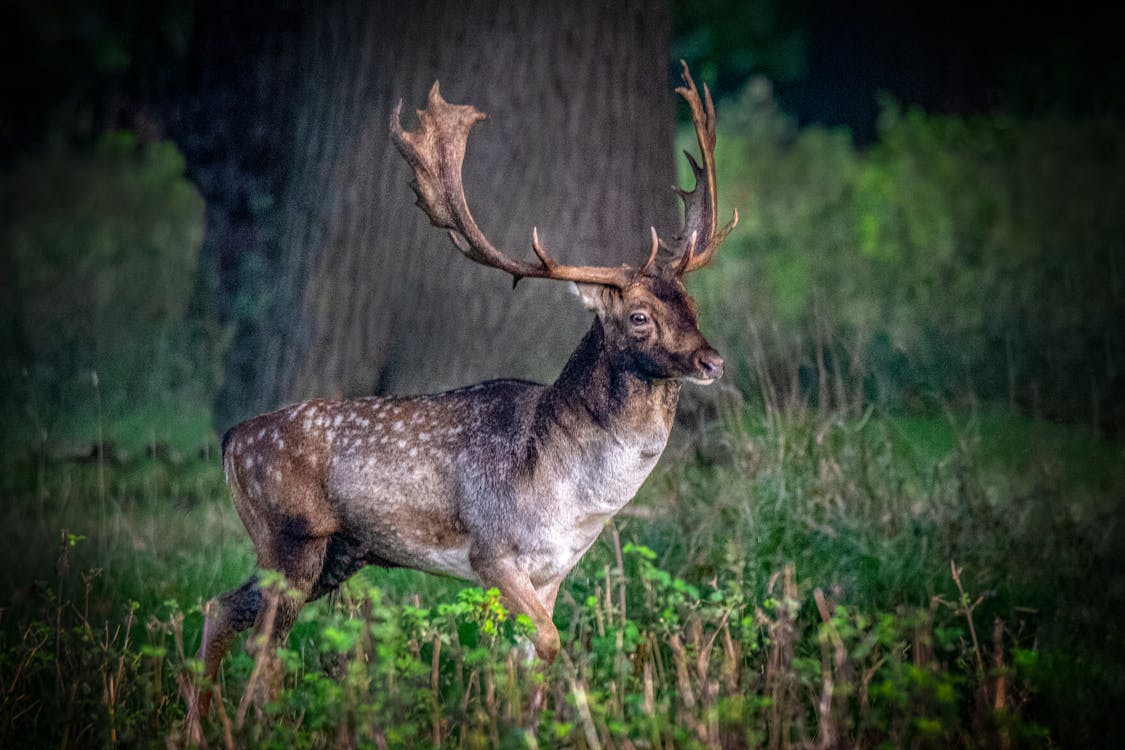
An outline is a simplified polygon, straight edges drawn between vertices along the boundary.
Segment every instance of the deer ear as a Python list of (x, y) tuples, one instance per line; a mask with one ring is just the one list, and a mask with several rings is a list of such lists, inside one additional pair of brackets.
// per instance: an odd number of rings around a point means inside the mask
[(572, 292), (581, 299), (583, 305), (586, 310), (600, 314), (604, 311), (605, 307), (603, 295), (604, 287), (600, 284), (595, 284), (576, 282), (571, 282), (570, 287)]

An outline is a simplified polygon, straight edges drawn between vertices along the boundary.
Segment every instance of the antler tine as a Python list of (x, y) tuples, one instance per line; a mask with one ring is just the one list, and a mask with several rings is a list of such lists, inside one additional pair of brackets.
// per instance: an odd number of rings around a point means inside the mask
[[(704, 83), (702, 100), (685, 60), (681, 60), (683, 85), (674, 89), (689, 105), (703, 163), (701, 167), (689, 151), (684, 151), (695, 178), (695, 185), (690, 192), (675, 188), (684, 203), (684, 223), (679, 235), (671, 245), (679, 245), (681, 262), (677, 266), (679, 274), (688, 273), (707, 265), (713, 258), (716, 251), (737, 223), (738, 215), (736, 209), (730, 222), (717, 232), (717, 184), (714, 151), (716, 139), (716, 116), (713, 102), (708, 86)], [(703, 246), (699, 252), (691, 252), (689, 258), (684, 259), (698, 244)]]
[(400, 121), (402, 102), (398, 103), (389, 121), (393, 142), (414, 171), (414, 179), (410, 184), (417, 196), (417, 202), (435, 226), (447, 229), (457, 249), (471, 260), (510, 273), (514, 283), (526, 277), (562, 280), (625, 287), (633, 277), (630, 267), (567, 266), (553, 261), (539, 242), (537, 229), (533, 229), (532, 247), (539, 260), (538, 264), (515, 259), (495, 247), (482, 232), (469, 211), (462, 183), (462, 168), (469, 132), (476, 123), (487, 117), (471, 105), (452, 105), (442, 98), (436, 80), (429, 92), (426, 110), (417, 110), (419, 125), (416, 131), (403, 131)]
[(690, 267), (695, 257), (695, 250), (697, 239), (697, 232), (693, 231), (690, 236), (685, 250), (678, 264), (675, 272), (677, 276), (682, 276)]
[(655, 263), (656, 257), (661, 246), (661, 242), (656, 231), (655, 227), (650, 227), (651, 231), (651, 244), (649, 256), (646, 261), (642, 266), (638, 267), (633, 278), (640, 278), (649, 272)]
[(532, 238), (532, 247), (534, 252), (539, 259), (543, 267), (548, 270), (558, 265), (549, 255), (540, 243), (537, 231), (537, 227), (533, 227)]

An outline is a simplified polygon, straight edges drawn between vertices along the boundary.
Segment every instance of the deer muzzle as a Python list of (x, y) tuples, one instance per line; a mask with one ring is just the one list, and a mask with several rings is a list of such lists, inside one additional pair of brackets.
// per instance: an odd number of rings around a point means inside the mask
[(720, 354), (709, 345), (697, 351), (693, 356), (692, 361), (695, 368), (695, 373), (693, 377), (688, 378), (689, 381), (706, 385), (722, 377), (724, 370), (724, 361)]

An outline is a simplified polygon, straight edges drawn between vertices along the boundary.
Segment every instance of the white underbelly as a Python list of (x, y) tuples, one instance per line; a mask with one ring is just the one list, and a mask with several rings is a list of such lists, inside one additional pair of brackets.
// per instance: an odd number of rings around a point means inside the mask
[(439, 549), (424, 550), (419, 557), (418, 568), (427, 572), (448, 575), (468, 581), (479, 582), (477, 576), (469, 563), (469, 544), (467, 543), (461, 546)]

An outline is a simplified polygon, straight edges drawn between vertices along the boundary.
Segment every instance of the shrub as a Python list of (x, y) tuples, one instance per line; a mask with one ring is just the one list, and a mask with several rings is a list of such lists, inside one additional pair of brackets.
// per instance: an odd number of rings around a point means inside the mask
[(999, 115), (960, 119), (884, 105), (880, 142), (865, 151), (856, 150), (846, 132), (814, 127), (796, 130), (773, 105), (768, 84), (752, 82), (740, 100), (724, 104), (718, 156), (723, 204), (738, 206), (743, 220), (719, 257), (720, 271), (693, 278), (708, 322), (719, 327), (728, 352), (741, 352), (746, 363), (741, 385), (775, 403), (798, 391), (823, 407), (859, 407), (873, 400), (887, 406), (914, 406), (970, 397), (1006, 402), (1037, 414), (1118, 429), (1125, 426), (1125, 410), (1112, 395), (1125, 387), (1125, 298), (1120, 291), (1125, 218), (1125, 128), (1114, 119), (1020, 119)]

